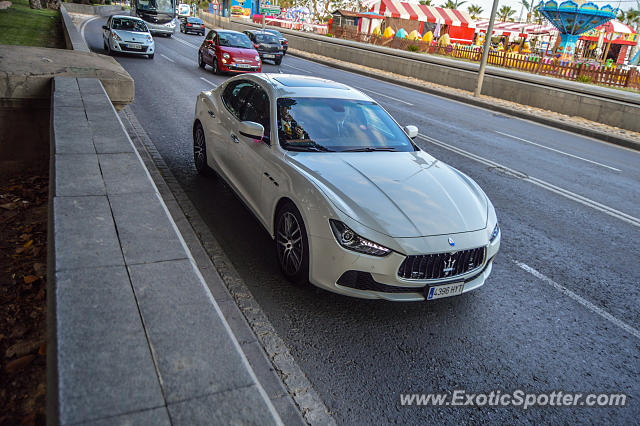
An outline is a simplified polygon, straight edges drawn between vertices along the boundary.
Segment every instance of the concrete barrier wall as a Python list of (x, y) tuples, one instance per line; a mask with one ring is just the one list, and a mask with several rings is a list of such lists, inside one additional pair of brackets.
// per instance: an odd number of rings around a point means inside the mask
[(89, 5), (72, 3), (68, 2), (61, 3), (68, 12), (82, 14), (91, 15), (108, 16), (117, 13), (121, 11), (126, 10), (124, 7), (117, 5)]
[[(578, 117), (634, 131), (640, 132), (640, 95), (634, 92), (599, 87), (548, 77), (493, 67), (487, 67), (483, 88), (483, 94), (493, 97)], [(350, 41), (326, 37), (315, 34), (279, 29), (287, 36), (291, 48), (359, 65), (412, 77), (446, 86), (469, 91), (473, 91), (476, 87), (478, 64), (465, 62)], [(219, 23), (221, 27), (237, 30), (260, 27), (259, 25), (247, 22), (234, 21)], [(212, 15), (202, 12), (201, 16), (212, 26)]]

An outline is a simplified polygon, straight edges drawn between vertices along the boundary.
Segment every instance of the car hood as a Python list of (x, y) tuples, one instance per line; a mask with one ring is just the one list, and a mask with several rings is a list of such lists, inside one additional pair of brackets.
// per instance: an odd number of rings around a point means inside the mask
[(220, 48), (221, 53), (229, 53), (233, 59), (250, 59), (255, 62), (255, 57), (259, 55), (255, 49), (229, 47), (225, 46)]
[(143, 32), (138, 32), (122, 30), (113, 30), (113, 32), (117, 34), (122, 40), (126, 42), (147, 43), (147, 36), (150, 34)]
[(488, 200), (480, 188), (467, 176), (423, 152), (412, 152), (322, 153), (288, 153), (290, 161), (315, 182), (341, 212), (367, 227), (395, 238), (408, 237), (417, 237), (475, 231), (486, 227), (488, 207)]

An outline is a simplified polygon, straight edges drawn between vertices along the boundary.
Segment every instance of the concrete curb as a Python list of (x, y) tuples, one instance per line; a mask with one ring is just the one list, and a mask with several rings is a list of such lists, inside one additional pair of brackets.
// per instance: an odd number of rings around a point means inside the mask
[(590, 129), (568, 122), (519, 111), (493, 103), (489, 101), (468, 96), (463, 96), (445, 89), (439, 90), (435, 88), (417, 84), (411, 81), (405, 80), (400, 76), (393, 78), (366, 70), (354, 65), (347, 65), (328, 59), (322, 59), (306, 55), (293, 49), (289, 49), (288, 53), (292, 55), (319, 63), (325, 65), (392, 83), (397, 84), (401, 82), (404, 86), (431, 94), (502, 113), (546, 125), (563, 130), (604, 141), (635, 150), (640, 150), (640, 143), (633, 140), (619, 137), (611, 134)]
[(50, 298), (48, 359), (47, 418), (50, 425), (104, 422), (183, 425), (211, 423), (283, 424), (279, 416), (248, 362), (201, 274), (165, 203), (109, 100), (99, 80), (56, 77), (52, 89), (51, 170), (51, 209), (48, 294)]

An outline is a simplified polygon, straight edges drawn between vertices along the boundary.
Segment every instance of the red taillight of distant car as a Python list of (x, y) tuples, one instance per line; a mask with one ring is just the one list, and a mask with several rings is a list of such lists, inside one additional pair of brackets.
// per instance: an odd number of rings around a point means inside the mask
[(187, 27), (191, 27), (193, 25), (191, 23), (187, 23)]

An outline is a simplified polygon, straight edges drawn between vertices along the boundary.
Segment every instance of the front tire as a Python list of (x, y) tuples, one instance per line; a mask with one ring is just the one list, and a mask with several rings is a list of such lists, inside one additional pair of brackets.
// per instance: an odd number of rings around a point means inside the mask
[(275, 241), (277, 259), (280, 269), (287, 280), (298, 285), (304, 285), (308, 283), (309, 277), (309, 258), (308, 239), (303, 220), (298, 210), (293, 203), (287, 202), (277, 211), (275, 232), (276, 236)]
[(154, 58), (154, 54), (150, 54), (146, 56), (148, 56), (148, 59), (153, 59)]
[(193, 139), (194, 161), (195, 166), (198, 173), (204, 176), (211, 176), (214, 174), (212, 169), (208, 165), (207, 159), (206, 144), (204, 130), (200, 122), (197, 122), (194, 127)]
[(282, 58), (279, 58), (274, 61), (275, 63), (275, 65), (280, 65), (282, 61)]
[(214, 75), (215, 74), (219, 74), (220, 72), (219, 68), (218, 63), (217, 57), (214, 57), (213, 59), (212, 66)]
[(110, 56), (114, 53), (113, 52), (111, 49), (110, 43), (108, 40), (106, 43), (106, 54)]
[(204, 69), (205, 68), (205, 64), (203, 59), (202, 54), (201, 52), (198, 52), (198, 63), (199, 67)]

